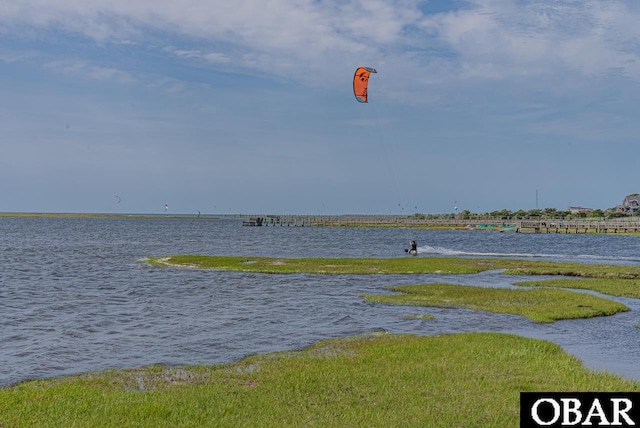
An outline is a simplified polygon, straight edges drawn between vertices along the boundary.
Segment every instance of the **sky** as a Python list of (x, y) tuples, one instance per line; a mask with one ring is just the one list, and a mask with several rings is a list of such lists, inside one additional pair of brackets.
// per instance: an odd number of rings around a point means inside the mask
[[(0, 5), (0, 212), (235, 214), (393, 214), (473, 212), (578, 206), (605, 209), (619, 205), (627, 194), (640, 192), (638, 173), (640, 124), (637, 105), (640, 87), (640, 2), (633, 0), (427, 0), (19, 0)], [(370, 77), (368, 104), (357, 102), (352, 91), (353, 74), (358, 66), (374, 67), (378, 72)]]

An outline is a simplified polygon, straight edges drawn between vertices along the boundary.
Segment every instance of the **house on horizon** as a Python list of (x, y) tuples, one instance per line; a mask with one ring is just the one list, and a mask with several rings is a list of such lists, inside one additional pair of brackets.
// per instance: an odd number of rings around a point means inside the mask
[(640, 194), (635, 193), (625, 197), (623, 201), (620, 205), (616, 206), (616, 211), (621, 212), (627, 214), (636, 215), (640, 207)]
[(572, 214), (585, 213), (589, 213), (595, 210), (591, 208), (587, 208), (580, 206), (569, 206), (568, 209)]

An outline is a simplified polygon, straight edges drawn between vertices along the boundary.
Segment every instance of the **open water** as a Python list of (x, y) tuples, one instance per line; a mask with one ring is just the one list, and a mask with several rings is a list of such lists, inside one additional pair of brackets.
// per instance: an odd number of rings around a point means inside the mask
[[(29, 218), (0, 218), (0, 387), (31, 379), (47, 378), (117, 367), (134, 367), (152, 364), (209, 364), (235, 361), (250, 354), (299, 349), (320, 340), (379, 331), (425, 335), (473, 331), (488, 331), (510, 333), (553, 341), (583, 361), (590, 368), (616, 373), (640, 381), (640, 300), (613, 298), (631, 307), (632, 311), (609, 317), (538, 324), (521, 317), (466, 310), (379, 305), (364, 301), (362, 293), (385, 293), (390, 285), (442, 282), (505, 287), (528, 278), (507, 276), (497, 272), (457, 276), (421, 275), (272, 275), (152, 267), (139, 261), (150, 256), (177, 254), (245, 255), (287, 257), (407, 257), (404, 252), (410, 239), (417, 239), (420, 257), (436, 255), (510, 257), (640, 265), (640, 237), (608, 235), (523, 234), (476, 231), (440, 231), (393, 229), (281, 227), (242, 227), (240, 219), (115, 218), (111, 219)], [(415, 319), (418, 314), (433, 314), (435, 320)]]

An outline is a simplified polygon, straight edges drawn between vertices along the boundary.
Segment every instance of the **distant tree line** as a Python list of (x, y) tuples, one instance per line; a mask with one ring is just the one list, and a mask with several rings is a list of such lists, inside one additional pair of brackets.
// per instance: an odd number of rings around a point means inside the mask
[(513, 211), (505, 209), (484, 213), (474, 213), (468, 210), (464, 210), (458, 213), (434, 214), (425, 214), (417, 213), (413, 215), (417, 218), (424, 219), (451, 219), (474, 220), (499, 219), (512, 219), (516, 220), (525, 219), (596, 219), (626, 217), (631, 215), (618, 211), (614, 208), (604, 210), (596, 209), (586, 212), (575, 212), (560, 210), (553, 208), (545, 208), (543, 209), (532, 209), (527, 211), (523, 210)]

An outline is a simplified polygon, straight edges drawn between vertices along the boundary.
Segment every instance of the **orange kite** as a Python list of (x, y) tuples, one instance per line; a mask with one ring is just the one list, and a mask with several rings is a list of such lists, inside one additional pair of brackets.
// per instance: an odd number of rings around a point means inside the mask
[(369, 77), (371, 73), (378, 73), (374, 68), (366, 67), (358, 67), (354, 74), (353, 87), (355, 97), (359, 102), (364, 103), (368, 103), (368, 85)]

